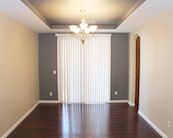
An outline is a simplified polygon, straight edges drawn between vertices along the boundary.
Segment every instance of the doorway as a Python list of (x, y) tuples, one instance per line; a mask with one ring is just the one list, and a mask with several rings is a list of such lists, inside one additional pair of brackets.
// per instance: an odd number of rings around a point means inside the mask
[(135, 85), (135, 108), (137, 112), (139, 109), (139, 100), (140, 86), (140, 53), (141, 49), (140, 44), (140, 39), (139, 35), (136, 39), (136, 76), (135, 80), (136, 78)]

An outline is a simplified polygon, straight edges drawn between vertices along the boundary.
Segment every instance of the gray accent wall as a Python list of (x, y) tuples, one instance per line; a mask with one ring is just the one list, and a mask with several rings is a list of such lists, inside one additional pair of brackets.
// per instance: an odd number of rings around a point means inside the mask
[[(39, 34), (39, 57), (40, 85), (40, 99), (43, 100), (56, 100), (58, 99), (57, 84), (57, 79), (56, 75), (53, 74), (53, 70), (57, 70), (57, 39), (55, 35), (56, 34), (52, 34), (48, 33), (50, 34)], [(128, 98), (128, 34), (112, 34), (111, 43), (111, 100), (127, 100)], [(48, 92), (52, 92), (53, 94), (51, 97)], [(116, 91), (118, 91), (118, 95), (113, 94)]]
[[(112, 34), (111, 43), (111, 99), (114, 100), (127, 100), (128, 98), (128, 34)], [(115, 91), (119, 92), (118, 93), (118, 95), (115, 95)]]
[[(39, 34), (39, 69), (40, 93), (40, 100), (56, 100), (57, 98), (57, 79), (56, 75), (53, 74), (53, 70), (57, 70), (57, 40), (55, 36), (55, 34)], [(51, 97), (49, 94), (49, 92), (52, 92), (53, 94)]]

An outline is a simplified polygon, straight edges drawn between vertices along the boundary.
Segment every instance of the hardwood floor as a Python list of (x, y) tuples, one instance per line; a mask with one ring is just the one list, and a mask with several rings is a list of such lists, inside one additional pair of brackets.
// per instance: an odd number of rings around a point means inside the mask
[(126, 104), (116, 104), (94, 105), (90, 105), (74, 104), (70, 105), (54, 104), (41, 104), (17, 127), (11, 134), (8, 138), (162, 138), (136, 113), (134, 108), (130, 107)]

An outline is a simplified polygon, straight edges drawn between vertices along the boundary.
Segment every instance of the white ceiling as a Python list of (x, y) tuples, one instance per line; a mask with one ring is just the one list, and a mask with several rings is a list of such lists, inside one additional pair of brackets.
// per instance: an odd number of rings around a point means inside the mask
[[(98, 30), (98, 32), (130, 32), (138, 28), (147, 22), (148, 22), (153, 19), (153, 18), (158, 16), (162, 13), (165, 12), (170, 9), (173, 8), (173, 0), (146, 0), (140, 7), (123, 22), (119, 27), (114, 30)], [(51, 29), (43, 22), (28, 8), (19, 0), (0, 0), (0, 13), (6, 14), (6, 15), (10, 16), (15, 19), (31, 28), (33, 30), (39, 33), (54, 32), (68, 32), (68, 30), (64, 30), (64, 29), (61, 30)]]

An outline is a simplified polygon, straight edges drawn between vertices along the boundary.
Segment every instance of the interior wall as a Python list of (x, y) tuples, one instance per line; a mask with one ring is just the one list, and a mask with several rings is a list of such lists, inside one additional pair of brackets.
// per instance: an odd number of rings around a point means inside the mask
[[(173, 95), (173, 72), (172, 74), (173, 68), (173, 43), (172, 39), (173, 33), (173, 9), (161, 15), (149, 23), (135, 31), (130, 34), (130, 51), (129, 49), (130, 55), (129, 57), (130, 61), (130, 68), (129, 75), (130, 73), (129, 97), (130, 101), (134, 103), (135, 91), (135, 69), (134, 71), (135, 65), (135, 40), (137, 34), (141, 37), (141, 68), (140, 91), (140, 104), (139, 110), (148, 118), (160, 129), (169, 137), (172, 138), (173, 136), (173, 125), (172, 127), (173, 119), (173, 99), (172, 101)], [(170, 127), (168, 127), (168, 121), (170, 121)]]
[(26, 113), (31, 107), (38, 102), (39, 98), (39, 87), (38, 82), (39, 84), (38, 75), (38, 35), (26, 27), (17, 22), (10, 18), (4, 15), (0, 14), (0, 137)]
[[(57, 94), (58, 96), (57, 87), (57, 75), (55, 75), (53, 74), (53, 70), (57, 71), (57, 37), (52, 33), (48, 33), (44, 34), (39, 34), (39, 70), (40, 88), (40, 99), (43, 100), (56, 100), (58, 99)], [(52, 92), (52, 96), (49, 95), (49, 92)]]
[[(112, 34), (111, 43), (111, 99), (114, 100), (127, 100), (128, 98), (128, 34), (124, 33), (124, 34), (119, 33), (115, 34)], [(115, 95), (115, 91), (119, 92), (118, 93), (118, 95)]]
[[(47, 34), (39, 34), (39, 52), (40, 80), (40, 99), (43, 100), (56, 100), (58, 99), (57, 92), (57, 79), (56, 75), (53, 74), (53, 70), (57, 70), (57, 39), (54, 33), (50, 34), (46, 33)], [(110, 91), (112, 100), (127, 100), (128, 98), (128, 34), (112, 34), (111, 41), (111, 89)], [(51, 97), (48, 92), (52, 92), (53, 94)], [(118, 91), (118, 95), (113, 94), (116, 91)]]

